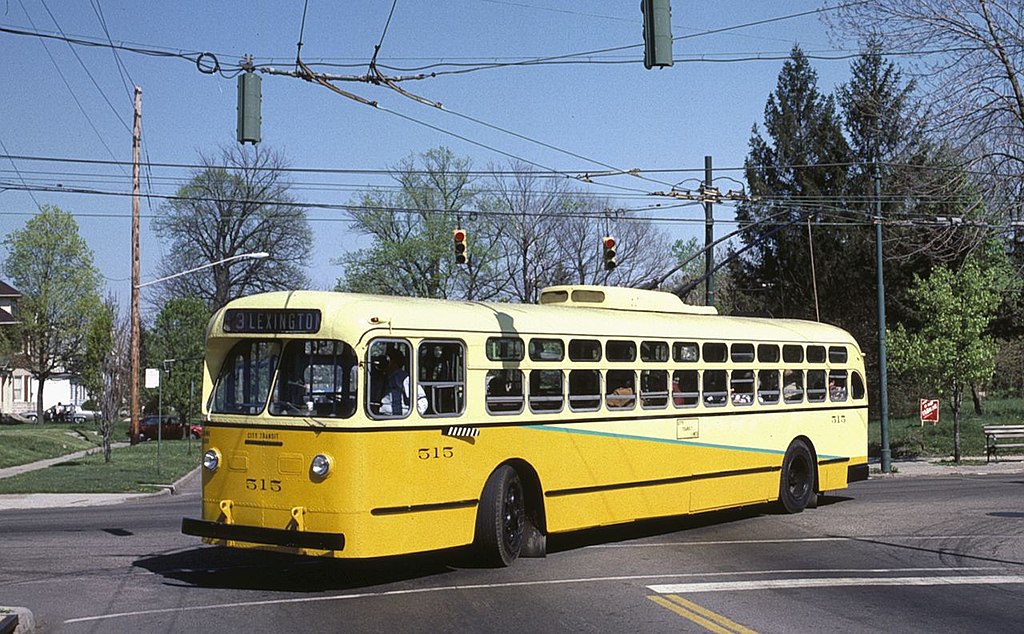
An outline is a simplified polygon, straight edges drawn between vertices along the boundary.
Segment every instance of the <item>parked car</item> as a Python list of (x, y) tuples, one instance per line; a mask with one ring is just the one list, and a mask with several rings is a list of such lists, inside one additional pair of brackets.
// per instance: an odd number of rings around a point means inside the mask
[(201, 439), (203, 432), (203, 427), (201, 423), (191, 423), (189, 426), (189, 432), (192, 438), (197, 439)]
[(186, 433), (184, 423), (176, 416), (170, 415), (146, 414), (140, 422), (140, 428), (139, 430), (140, 440), (158, 439), (158, 424), (160, 436), (164, 439), (184, 439)]
[(75, 407), (72, 407), (66, 412), (65, 417), (75, 424), (82, 424), (88, 422), (92, 422), (100, 420), (102, 416), (100, 412), (92, 410)]
[(74, 406), (70, 405), (56, 404), (43, 411), (43, 421), (54, 423), (68, 423), (75, 422), (71, 415), (74, 410)]

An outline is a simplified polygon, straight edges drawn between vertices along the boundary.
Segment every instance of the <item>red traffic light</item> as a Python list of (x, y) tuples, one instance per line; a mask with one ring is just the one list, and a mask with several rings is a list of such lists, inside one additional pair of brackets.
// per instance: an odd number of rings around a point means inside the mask
[(455, 263), (462, 265), (468, 264), (468, 257), (466, 241), (467, 235), (466, 230), (459, 228), (453, 229), (453, 235), (455, 259)]
[(603, 256), (603, 263), (605, 271), (611, 271), (615, 269), (617, 265), (616, 259), (616, 239), (611, 236), (605, 236), (602, 238)]

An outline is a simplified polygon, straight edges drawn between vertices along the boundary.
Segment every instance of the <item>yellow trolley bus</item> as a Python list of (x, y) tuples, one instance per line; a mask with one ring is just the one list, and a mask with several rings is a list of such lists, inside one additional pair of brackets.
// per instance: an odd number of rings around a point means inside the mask
[(233, 301), (212, 318), (206, 346), (201, 519), (184, 518), (181, 530), (212, 544), (344, 558), (367, 558), (473, 545), (485, 562), (507, 566), (518, 556), (543, 556), (547, 534), (775, 501), (788, 513), (814, 505), (819, 492), (844, 488), (848, 482), (867, 478), (867, 404), (862, 353), (849, 333), (820, 323), (719, 316), (713, 308), (687, 306), (669, 293), (597, 286), (564, 286), (544, 289), (539, 305), (449, 301), (307, 291), (267, 293)]

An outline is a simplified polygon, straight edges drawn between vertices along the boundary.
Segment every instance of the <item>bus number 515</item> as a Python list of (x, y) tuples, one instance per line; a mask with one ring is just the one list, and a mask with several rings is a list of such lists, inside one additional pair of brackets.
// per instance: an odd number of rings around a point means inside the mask
[(431, 448), (419, 448), (417, 454), (419, 459), (423, 460), (438, 459), (446, 459), (453, 458), (454, 454), (453, 447), (435, 447)]

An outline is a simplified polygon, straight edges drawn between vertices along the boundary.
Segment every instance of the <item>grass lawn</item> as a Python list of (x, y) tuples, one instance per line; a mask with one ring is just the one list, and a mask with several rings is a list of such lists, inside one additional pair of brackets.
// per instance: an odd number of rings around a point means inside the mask
[[(96, 423), (77, 425), (45, 423), (38, 424), (0, 425), (0, 468), (8, 467), (60, 456), (101, 445), (102, 440)], [(113, 436), (114, 440), (125, 440), (127, 436), (127, 426), (119, 423), (115, 425)]]
[[(890, 450), (893, 458), (945, 457), (952, 456), (954, 452), (953, 425), (952, 414), (946, 401), (940, 404), (940, 421), (937, 425), (926, 424), (922, 427), (918, 418), (890, 418)], [(961, 410), (961, 457), (976, 457), (985, 455), (985, 440), (982, 427), (989, 424), (1024, 424), (1024, 399), (1010, 399), (983, 401), (984, 415), (975, 414), (972, 400), (966, 399)], [(880, 424), (878, 420), (869, 422), (869, 456), (880, 456)]]
[(0, 494), (15, 493), (86, 493), (119, 492), (152, 492), (158, 488), (151, 485), (172, 483), (199, 465), (201, 460), (201, 442), (194, 440), (163, 441), (158, 461), (158, 442), (152, 441), (113, 450), (111, 463), (105, 463), (101, 452), (80, 459), (0, 480)]

